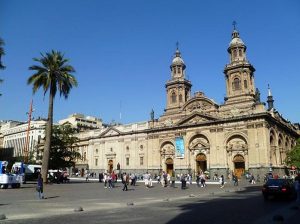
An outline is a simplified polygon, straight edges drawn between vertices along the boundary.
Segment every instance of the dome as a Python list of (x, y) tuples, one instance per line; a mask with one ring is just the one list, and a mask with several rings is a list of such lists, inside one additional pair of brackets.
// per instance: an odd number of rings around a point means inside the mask
[(177, 64), (175, 65), (181, 64), (179, 65), (184, 64), (184, 62), (182, 58), (180, 57), (176, 57), (172, 60), (172, 64)]
[(178, 49), (177, 49), (175, 53), (174, 57), (172, 61), (172, 65), (184, 65), (184, 62), (182, 58), (181, 59), (181, 54)]
[(232, 35), (232, 39), (229, 45), (229, 47), (233, 46), (234, 45), (245, 45), (243, 41), (241, 40), (239, 36), (239, 32), (238, 31), (234, 29)]
[(230, 43), (229, 46), (236, 45), (244, 45), (244, 42), (239, 38), (233, 38)]

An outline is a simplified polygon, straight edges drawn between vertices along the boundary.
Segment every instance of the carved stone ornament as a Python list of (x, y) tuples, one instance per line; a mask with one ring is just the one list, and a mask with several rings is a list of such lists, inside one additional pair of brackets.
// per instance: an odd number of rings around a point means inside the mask
[(227, 143), (226, 148), (227, 152), (242, 152), (246, 154), (248, 153), (247, 150), (248, 152), (248, 147), (247, 143), (241, 138), (237, 137), (232, 139)]
[(166, 146), (165, 144), (161, 150), (161, 154), (164, 155), (174, 155), (175, 153), (175, 149), (173, 145), (171, 144), (166, 144)]

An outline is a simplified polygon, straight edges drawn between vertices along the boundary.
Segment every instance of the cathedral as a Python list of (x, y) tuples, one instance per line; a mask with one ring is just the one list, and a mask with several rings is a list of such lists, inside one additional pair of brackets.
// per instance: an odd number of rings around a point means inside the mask
[(170, 66), (171, 76), (165, 85), (166, 93), (166, 104), (164, 112), (158, 119), (154, 119), (154, 112), (152, 111), (149, 121), (105, 127), (79, 133), (78, 151), (82, 154), (82, 158), (76, 162), (76, 168), (83, 171), (87, 169), (91, 172), (133, 172), (140, 174), (147, 172), (157, 174), (163, 171), (172, 174), (189, 173), (194, 175), (199, 172), (214, 173), (226, 175), (233, 173), (240, 177), (246, 172), (263, 175), (271, 171), (282, 175), (284, 170), (286, 153), (294, 147), (299, 136), (299, 128), (281, 116), (273, 106), (273, 97), (269, 88), (267, 103), (261, 102), (259, 92), (255, 85), (254, 73), (256, 68), (247, 60), (246, 51), (247, 47), (240, 37), (239, 33), (234, 26), (231, 40), (227, 49), (230, 59), (230, 63), (225, 65), (224, 71), (226, 90), (226, 96), (223, 104), (218, 104), (213, 100), (200, 91), (191, 94), (192, 83), (185, 75), (186, 66), (178, 46)]

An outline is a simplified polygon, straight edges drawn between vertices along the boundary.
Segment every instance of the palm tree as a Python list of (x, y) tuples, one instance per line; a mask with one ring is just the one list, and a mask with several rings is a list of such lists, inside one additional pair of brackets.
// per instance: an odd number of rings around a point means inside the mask
[(69, 60), (64, 58), (64, 56), (61, 52), (52, 50), (50, 53), (42, 54), (41, 52), (41, 58), (33, 58), (33, 60), (40, 63), (40, 65), (34, 65), (28, 68), (36, 72), (28, 79), (27, 84), (33, 84), (33, 94), (42, 86), (45, 95), (49, 89), (49, 95), (48, 118), (46, 128), (44, 149), (42, 163), (42, 175), (44, 182), (47, 182), (47, 174), (49, 162), (49, 157), (51, 145), (52, 128), (53, 120), (53, 105), (55, 96), (58, 90), (60, 95), (67, 99), (71, 90), (73, 86), (77, 86), (78, 84), (76, 79), (71, 73), (75, 72), (74, 68), (68, 64)]

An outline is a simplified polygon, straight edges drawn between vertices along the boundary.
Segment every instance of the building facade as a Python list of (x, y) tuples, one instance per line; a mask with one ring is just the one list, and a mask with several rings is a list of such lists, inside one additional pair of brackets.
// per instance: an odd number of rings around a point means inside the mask
[(73, 114), (71, 114), (68, 118), (58, 121), (59, 125), (65, 124), (68, 123), (72, 125), (74, 127), (83, 130), (88, 129), (92, 129), (101, 128), (103, 124), (102, 125), (102, 120), (92, 116), (84, 116), (83, 114), (75, 113)]
[(169, 173), (190, 173), (195, 174), (202, 171), (207, 171), (211, 173), (225, 174), (234, 173), (239, 176), (248, 171), (255, 174), (265, 174), (271, 170), (279, 173), (283, 172), (286, 153), (296, 144), (296, 140), (299, 136), (299, 129), (281, 116), (273, 106), (273, 97), (270, 90), (266, 106), (260, 99), (260, 94), (255, 85), (254, 75), (255, 69), (253, 65), (248, 62), (246, 55), (246, 46), (240, 37), (238, 32), (235, 28), (232, 33), (232, 38), (228, 48), (230, 63), (225, 66), (224, 70), (226, 90), (226, 95), (224, 103), (220, 105), (208, 97), (202, 92), (191, 93), (192, 82), (186, 78), (185, 72), (186, 66), (180, 52), (177, 48), (170, 67), (171, 71), (171, 79), (165, 84), (166, 92), (166, 107), (163, 115), (156, 120), (152, 111), (150, 121), (110, 127), (104, 127), (94, 130), (82, 132), (78, 135), (79, 139), (78, 149), (82, 156), (81, 160), (78, 160), (76, 166), (83, 170), (87, 169), (97, 172), (117, 170), (140, 173), (147, 172), (158, 173), (164, 170)]
[(0, 131), (3, 138), (3, 143), (2, 147), (5, 149), (9, 148), (13, 150), (12, 157), (24, 157), (27, 153), (27, 156), (31, 156), (35, 158), (38, 157), (38, 152), (37, 147), (41, 142), (45, 136), (46, 121), (40, 119), (38, 120), (34, 120), (30, 122), (30, 128), (27, 122), (12, 121), (8, 121), (2, 124)]

